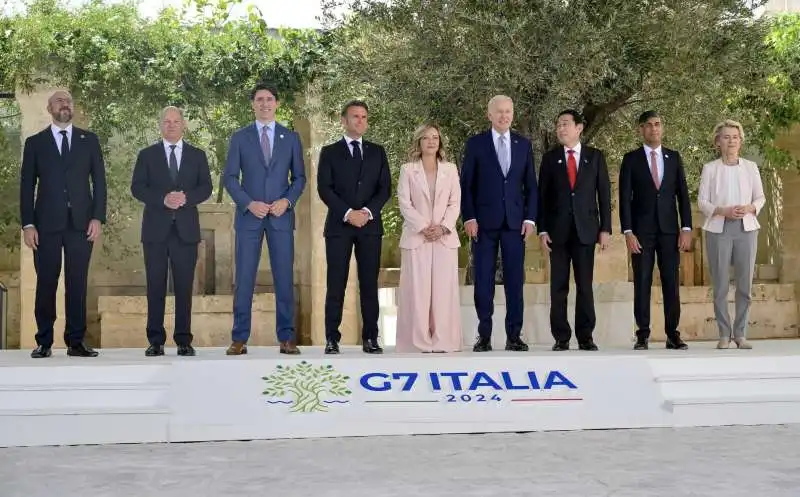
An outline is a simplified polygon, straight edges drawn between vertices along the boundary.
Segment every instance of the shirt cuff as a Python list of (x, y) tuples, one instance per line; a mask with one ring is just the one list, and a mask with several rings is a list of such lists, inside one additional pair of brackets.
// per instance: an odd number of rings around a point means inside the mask
[(345, 214), (343, 218), (343, 222), (347, 222), (347, 219), (349, 214), (352, 210), (353, 209), (348, 209)]
[(632, 230), (628, 229), (629, 230), (624, 230), (623, 233), (625, 235), (632, 233)]
[(682, 227), (682, 231), (692, 231), (692, 228), (686, 227)]
[(541, 232), (540, 231), (539, 236), (543, 236), (548, 235), (548, 232)]
[(373, 220), (373, 216), (371, 211), (366, 207), (364, 207), (361, 209), (367, 211), (369, 219), (369, 220)]
[(33, 224), (29, 224), (22, 227), (23, 230), (30, 227), (36, 227)]
[(535, 222), (532, 220), (524, 220), (524, 223), (533, 225), (534, 226), (535, 226)]

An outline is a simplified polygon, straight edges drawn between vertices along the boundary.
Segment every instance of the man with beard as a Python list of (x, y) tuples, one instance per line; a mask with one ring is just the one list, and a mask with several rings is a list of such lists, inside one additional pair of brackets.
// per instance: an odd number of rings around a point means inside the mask
[(33, 358), (50, 358), (54, 335), (54, 323), (56, 319), (56, 295), (62, 264), (62, 253), (64, 262), (66, 322), (64, 337), (68, 356), (95, 357), (99, 354), (84, 342), (86, 327), (86, 301), (88, 273), (93, 244), (101, 232), (101, 225), (105, 223), (107, 198), (104, 162), (98, 138), (94, 133), (78, 128), (72, 124), (74, 102), (67, 91), (57, 91), (49, 98), (47, 109), (54, 121), (45, 129), (25, 140), (20, 181), (20, 208), (24, 244), (33, 251), (37, 280), (35, 299), (36, 338), (37, 346), (31, 354)]

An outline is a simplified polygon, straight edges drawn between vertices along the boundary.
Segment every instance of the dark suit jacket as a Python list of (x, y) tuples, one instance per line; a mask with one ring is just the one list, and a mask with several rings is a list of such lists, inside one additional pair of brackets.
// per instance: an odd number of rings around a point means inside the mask
[(603, 152), (582, 143), (581, 148), (576, 181), (574, 191), (570, 188), (567, 170), (567, 159), (564, 147), (559, 145), (551, 149), (543, 156), (539, 174), (539, 195), (540, 205), (538, 229), (540, 233), (548, 232), (552, 242), (556, 244), (564, 243), (569, 239), (571, 227), (574, 222), (580, 243), (588, 245), (596, 243), (600, 231), (611, 233), (611, 196), (609, 175)]
[(106, 220), (107, 195), (104, 162), (98, 138), (94, 133), (73, 126), (70, 151), (66, 158), (62, 158), (49, 126), (42, 131), (27, 138), (24, 147), (20, 178), (20, 209), (22, 226), (33, 225), (41, 232), (56, 232), (64, 230), (71, 226), (75, 229), (86, 230), (90, 221), (95, 218), (104, 224)]
[(461, 184), (462, 198), (461, 204), (462, 218), (465, 222), (474, 219), (478, 222), (479, 229), (500, 230), (506, 221), (509, 229), (520, 231), (524, 220), (537, 221), (537, 184), (530, 141), (517, 133), (510, 132), (511, 163), (508, 175), (504, 177), (498, 160), (491, 130), (470, 137), (466, 144), (461, 174)]
[[(164, 145), (161, 140), (155, 144), (140, 151), (134, 169), (131, 186), (132, 195), (144, 204), (141, 233), (141, 242), (166, 242), (174, 219), (180, 238), (187, 243), (196, 243), (200, 241), (200, 226), (197, 205), (208, 199), (213, 191), (206, 152), (183, 142), (177, 182), (173, 182), (170, 172)], [(186, 196), (186, 205), (176, 210), (168, 209), (164, 204), (164, 199), (171, 191), (183, 191)]]
[[(261, 229), (264, 221), (269, 222), (274, 229), (281, 231), (293, 231), (295, 224), (294, 209), (305, 187), (306, 179), (302, 145), (298, 134), (279, 124), (275, 123), (274, 137), (269, 164), (265, 161), (256, 124), (253, 123), (236, 131), (231, 137), (223, 176), (224, 186), (237, 206), (235, 221), (236, 228), (253, 229)], [(290, 208), (280, 218), (270, 214), (263, 221), (248, 211), (248, 205), (253, 201), (272, 203), (283, 198), (288, 199)]]
[[(317, 183), (319, 196), (328, 208), (328, 212), (324, 229), (324, 237), (331, 237), (358, 234), (382, 236), (384, 232), (381, 214), (382, 209), (391, 196), (391, 178), (387, 156), (383, 146), (362, 139), (362, 163), (358, 164), (352, 157), (348, 144), (342, 139), (322, 148), (319, 158)], [(348, 209), (359, 210), (365, 207), (370, 210), (374, 218), (361, 228), (356, 228), (343, 220)]]
[[(657, 191), (653, 181), (644, 147), (629, 152), (624, 156), (620, 170), (619, 183), (619, 208), (622, 231), (632, 230), (634, 234), (678, 234), (681, 227), (692, 228), (691, 205), (685, 172), (680, 155), (677, 151), (662, 147), (664, 171), (660, 187)], [(678, 209), (680, 213), (680, 227), (678, 221)]]

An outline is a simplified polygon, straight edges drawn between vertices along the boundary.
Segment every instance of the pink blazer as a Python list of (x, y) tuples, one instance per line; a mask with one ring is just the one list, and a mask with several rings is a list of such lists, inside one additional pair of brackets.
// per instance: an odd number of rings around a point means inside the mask
[(431, 224), (440, 224), (450, 231), (437, 241), (449, 248), (459, 248), (460, 242), (455, 226), (460, 213), (461, 194), (458, 169), (453, 163), (439, 162), (433, 202), (430, 196), (430, 190), (421, 160), (416, 162), (404, 164), (401, 168), (397, 189), (399, 205), (404, 221), (399, 245), (401, 249), (415, 249), (427, 243), (421, 232)]
[[(724, 216), (713, 215), (714, 210), (718, 207), (727, 207), (718, 205), (720, 200), (721, 193), (727, 187), (717, 173), (722, 168), (727, 167), (722, 160), (718, 159), (703, 165), (698, 195), (698, 207), (705, 217), (705, 221), (702, 227), (706, 231), (714, 233), (722, 233), (725, 220)], [(740, 158), (742, 173), (739, 177), (740, 189), (740, 197), (737, 205), (744, 205), (753, 204), (756, 210), (755, 214), (748, 213), (742, 218), (744, 231), (752, 231), (761, 228), (757, 218), (766, 201), (758, 166), (754, 162)]]

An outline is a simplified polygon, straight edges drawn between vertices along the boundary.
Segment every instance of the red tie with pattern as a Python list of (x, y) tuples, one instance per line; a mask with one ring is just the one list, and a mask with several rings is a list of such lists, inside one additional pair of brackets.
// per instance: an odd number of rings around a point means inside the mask
[(569, 149), (568, 152), (567, 171), (570, 185), (571, 189), (574, 189), (576, 181), (577, 173), (577, 164), (574, 153), (574, 150)]

